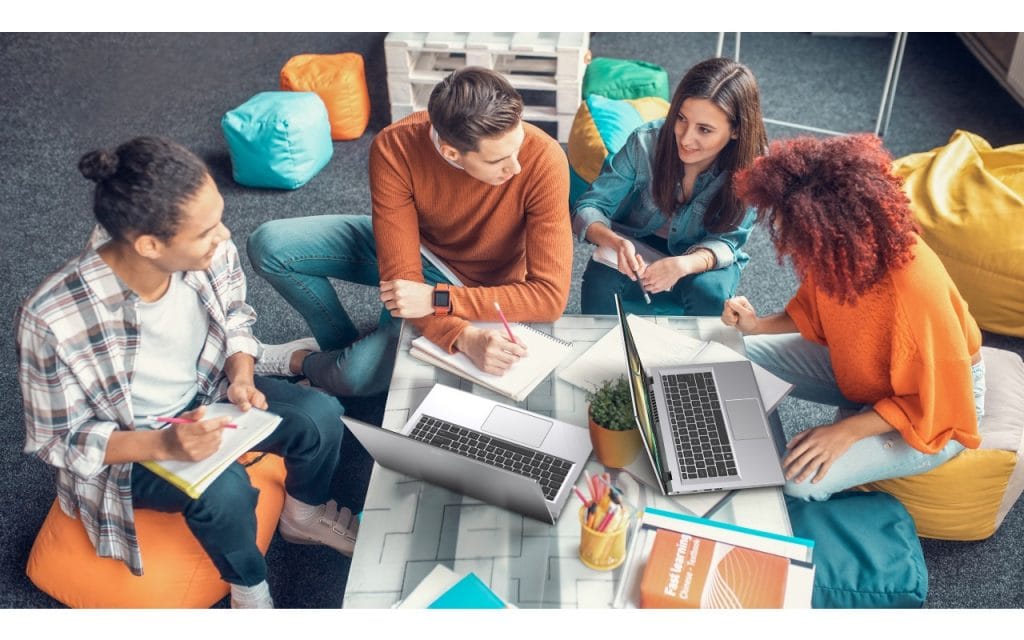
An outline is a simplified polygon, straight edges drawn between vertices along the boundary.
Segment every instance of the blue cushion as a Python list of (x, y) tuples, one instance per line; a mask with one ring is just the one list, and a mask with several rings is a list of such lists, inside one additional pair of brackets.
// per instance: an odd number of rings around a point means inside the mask
[(899, 501), (886, 493), (850, 491), (835, 494), (825, 502), (809, 502), (787, 497), (786, 501), (794, 535), (815, 540), (814, 562), (815, 574), (812, 604), (813, 608), (898, 608), (921, 607), (926, 599), (928, 587), (927, 570), (913, 520)]
[(234, 180), (246, 186), (267, 188), (295, 189), (305, 184), (325, 166), (333, 154), (330, 125), (326, 107), (316, 93), (275, 91), (259, 93), (237, 108), (224, 115), (221, 125), (231, 154)]

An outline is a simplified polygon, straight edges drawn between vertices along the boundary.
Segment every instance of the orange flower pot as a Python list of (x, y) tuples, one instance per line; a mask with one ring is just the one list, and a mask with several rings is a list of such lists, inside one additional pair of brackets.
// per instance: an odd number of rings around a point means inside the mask
[(619, 468), (627, 466), (633, 462), (642, 449), (642, 442), (638, 429), (632, 429), (623, 431), (607, 429), (595, 422), (588, 412), (590, 437), (597, 460), (606, 467)]

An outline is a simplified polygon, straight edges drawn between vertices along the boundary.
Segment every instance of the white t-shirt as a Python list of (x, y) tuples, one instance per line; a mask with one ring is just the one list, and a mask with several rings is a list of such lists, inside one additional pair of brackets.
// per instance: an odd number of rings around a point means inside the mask
[(198, 392), (197, 363), (207, 337), (209, 316), (196, 291), (184, 283), (181, 272), (172, 275), (167, 292), (158, 301), (138, 303), (137, 307), (140, 332), (140, 345), (136, 357), (131, 389), (134, 416), (141, 422), (149, 415), (173, 415), (186, 407)]

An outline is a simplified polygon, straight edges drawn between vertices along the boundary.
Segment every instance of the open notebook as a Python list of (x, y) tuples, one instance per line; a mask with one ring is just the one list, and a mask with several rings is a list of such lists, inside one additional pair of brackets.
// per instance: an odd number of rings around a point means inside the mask
[[(499, 376), (486, 373), (477, 368), (467, 356), (460, 352), (450, 354), (422, 336), (413, 340), (410, 352), (413, 356), (517, 401), (522, 401), (540, 382), (546, 378), (571, 350), (572, 344), (554, 337), (525, 324), (512, 322), (511, 327), (518, 341), (525, 345), (528, 351), (527, 355), (514, 365), (503, 375)], [(474, 322), (473, 326), (482, 329), (506, 332), (502, 323)]]
[(148, 469), (180, 489), (192, 498), (198, 498), (207, 487), (235, 460), (269, 435), (283, 419), (279, 416), (259, 409), (253, 408), (243, 413), (231, 403), (217, 403), (207, 406), (204, 419), (228, 416), (237, 427), (236, 429), (222, 429), (222, 438), (220, 447), (214, 454), (202, 460), (196, 461), (148, 461), (141, 463)]

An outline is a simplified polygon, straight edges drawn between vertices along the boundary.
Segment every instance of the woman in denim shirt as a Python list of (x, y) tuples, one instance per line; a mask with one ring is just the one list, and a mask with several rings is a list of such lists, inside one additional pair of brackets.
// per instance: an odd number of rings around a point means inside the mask
[[(700, 62), (689, 71), (676, 88), (667, 119), (650, 122), (636, 129), (619, 151), (607, 159), (598, 178), (576, 204), (572, 227), (580, 239), (593, 242), (617, 269), (592, 259), (583, 275), (581, 309), (586, 314), (615, 314), (613, 293), (619, 293), (626, 312), (718, 316), (738, 285), (740, 271), (750, 257), (740, 249), (748, 237), (755, 218), (754, 210), (747, 210), (733, 193), (731, 174), (751, 164), (767, 146), (756, 79), (746, 66), (722, 57)], [(666, 256), (648, 261), (637, 251), (636, 240)], [(639, 252), (655, 255), (641, 247)]]

